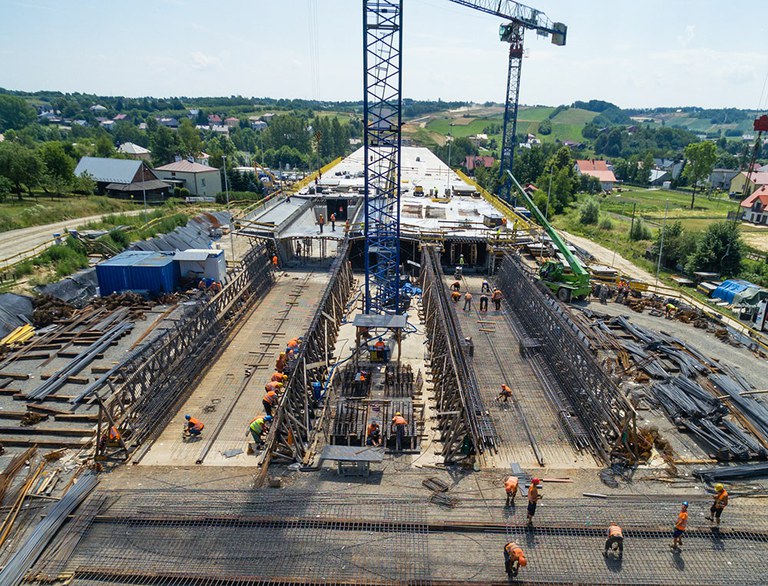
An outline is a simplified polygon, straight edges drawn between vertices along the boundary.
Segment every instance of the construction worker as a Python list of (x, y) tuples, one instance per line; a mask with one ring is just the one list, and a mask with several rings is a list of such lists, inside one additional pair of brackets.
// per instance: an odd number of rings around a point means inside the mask
[(272, 258), (272, 263), (274, 268), (277, 269), (278, 267), (279, 260), (277, 256), (278, 255), (273, 255)]
[(481, 290), (482, 293), (491, 293), (491, 290), (489, 282), (487, 279), (484, 279), (482, 283)]
[(712, 506), (710, 509), (710, 516), (706, 517), (709, 520), (714, 523), (719, 527), (722, 511), (728, 504), (728, 494), (722, 483), (717, 483), (714, 487), (716, 493), (714, 496), (714, 501)]
[(373, 446), (377, 447), (381, 445), (381, 434), (380, 427), (378, 423), (374, 421), (369, 424), (367, 428), (366, 435), (366, 446)]
[(351, 227), (349, 219), (345, 220), (345, 234), (348, 234), (350, 230), (350, 226)]
[(465, 265), (465, 259), (463, 254), (460, 254), (458, 262), (459, 265), (461, 266)]
[(458, 302), (461, 297), (461, 293), (458, 291), (453, 291), (451, 294), (451, 298), (454, 303), (458, 303)]
[(408, 422), (402, 415), (401, 412), (397, 412), (393, 418), (391, 423), (391, 427), (392, 431), (396, 434), (396, 451), (401, 452), (405, 433), (405, 428)]
[(480, 299), (480, 306), (479, 311), (482, 312), (486, 312), (488, 311), (488, 307), (489, 297), (484, 293), (482, 293)]
[(297, 353), (301, 340), (300, 338), (291, 338), (293, 339), (289, 340), (286, 346), (286, 352), (292, 352)]
[(519, 479), (515, 476), (509, 476), (504, 479), (504, 484), (506, 495), (506, 506), (514, 506), (514, 502), (518, 489), (519, 483)]
[(508, 542), (504, 547), (505, 570), (509, 577), (516, 577), (520, 567), (525, 567), (527, 564), (527, 560), (521, 547), (515, 542)]
[(281, 352), (276, 362), (275, 370), (279, 372), (283, 372), (287, 365), (288, 360), (285, 352)]
[(539, 478), (533, 478), (529, 487), (528, 495), (527, 516), (527, 522), (528, 526), (533, 526), (533, 518), (535, 514), (538, 501), (543, 497), (539, 493), (538, 486), (541, 481)]
[(200, 436), (204, 426), (203, 422), (189, 415), (185, 415), (186, 427), (184, 433), (185, 436)]
[(674, 313), (677, 309), (677, 308), (672, 302), (668, 302), (665, 306), (665, 318), (670, 320)]
[(269, 415), (264, 415), (253, 419), (250, 423), (248, 432), (246, 434), (250, 433), (254, 441), (257, 445), (261, 443), (261, 437), (264, 432), (268, 430), (269, 424), (273, 419), (273, 417)]
[(506, 404), (512, 396), (512, 392), (510, 387), (506, 384), (502, 384), (498, 395), (496, 399), (497, 402), (501, 400)]
[(460, 291), (461, 287), (461, 285), (460, 281), (456, 280), (451, 284), (451, 289), (454, 291)]
[(301, 242), (297, 241), (296, 244), (295, 251), (295, 255), (299, 258), (301, 258), (302, 251), (302, 247)]
[(262, 403), (265, 411), (267, 415), (272, 415), (272, 409), (277, 407), (279, 400), (279, 394), (275, 391), (268, 391), (262, 399)]
[(608, 537), (605, 543), (605, 548), (603, 553), (604, 557), (608, 555), (609, 549), (617, 550), (619, 557), (623, 557), (623, 533), (621, 528), (616, 522), (611, 522), (608, 528)]
[(288, 375), (280, 372), (274, 372), (271, 378), (271, 381), (277, 382), (281, 382), (285, 384), (289, 378)]
[(472, 297), (471, 293), (468, 290), (464, 295), (464, 305), (463, 310), (466, 311), (471, 311), (471, 307)]
[(209, 289), (214, 295), (219, 293), (223, 289), (222, 284), (218, 281), (213, 281), (210, 286)]
[(332, 231), (335, 231), (335, 227), (336, 217), (335, 213), (331, 213), (329, 219), (332, 226)]
[(670, 546), (674, 551), (679, 551), (682, 544), (682, 538), (687, 526), (688, 518), (688, 502), (684, 501), (682, 504), (681, 509), (676, 521), (673, 532), (673, 542)]
[(491, 300), (492, 299), (493, 301), (495, 306), (495, 310), (498, 311), (500, 310), (500, 306), (502, 298), (502, 293), (500, 289), (496, 288), (495, 288), (492, 294)]
[(265, 385), (265, 392), (270, 393), (268, 392), (273, 392), (278, 393), (284, 386), (282, 382), (270, 381)]
[(320, 214), (318, 219), (319, 231), (322, 235), (323, 231), (323, 227), (325, 223), (325, 219), (323, 214)]

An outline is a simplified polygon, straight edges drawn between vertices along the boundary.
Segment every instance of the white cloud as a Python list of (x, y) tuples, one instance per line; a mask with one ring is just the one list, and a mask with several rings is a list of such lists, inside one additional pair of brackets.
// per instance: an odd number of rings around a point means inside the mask
[(695, 25), (687, 25), (684, 30), (683, 35), (677, 37), (678, 43), (683, 47), (687, 47), (693, 39), (695, 35)]
[(213, 68), (217, 68), (221, 66), (221, 60), (217, 57), (207, 55), (200, 51), (195, 51), (190, 54), (193, 62), (192, 67), (198, 70), (204, 70)]

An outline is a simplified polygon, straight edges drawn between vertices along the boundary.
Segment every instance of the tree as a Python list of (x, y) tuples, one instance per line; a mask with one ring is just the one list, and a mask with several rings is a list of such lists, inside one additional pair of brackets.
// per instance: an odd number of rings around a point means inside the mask
[[(693, 233), (685, 231), (681, 222), (678, 220), (666, 224), (663, 228), (659, 230), (656, 239), (652, 248), (652, 254), (657, 259), (661, 249), (661, 260), (662, 266), (674, 268), (679, 265), (683, 265), (696, 248), (696, 238)], [(663, 248), (662, 245), (662, 233), (663, 235)]]
[(184, 118), (180, 122), (177, 133), (180, 140), (182, 155), (195, 157), (199, 155), (202, 149), (202, 141), (200, 136), (200, 132), (192, 123), (188, 118)]
[(22, 198), (22, 186), (29, 190), (40, 182), (43, 174), (44, 166), (42, 161), (36, 151), (15, 143), (5, 141), (0, 144), (0, 176), (6, 177), (12, 184), (19, 200)]
[(738, 225), (730, 220), (711, 224), (697, 241), (695, 251), (690, 255), (686, 266), (689, 273), (697, 271), (717, 272), (723, 276), (735, 275), (739, 272), (743, 255), (743, 245)]
[(633, 241), (645, 240), (649, 240), (651, 237), (651, 232), (642, 219), (638, 217), (631, 225), (629, 233), (629, 239)]
[(95, 148), (95, 156), (100, 157), (109, 158), (115, 154), (115, 148), (110, 137), (106, 134), (102, 134), (96, 139)]
[(599, 204), (595, 199), (590, 197), (582, 205), (580, 209), (579, 221), (583, 224), (597, 224), (599, 217)]
[(552, 130), (552, 123), (550, 119), (543, 119), (539, 124), (538, 128), (538, 132), (543, 135), (547, 135), (551, 134)]
[(165, 126), (159, 126), (156, 132), (151, 135), (150, 142), (150, 149), (152, 152), (152, 159), (156, 167), (173, 161), (175, 156), (181, 152), (180, 144), (178, 135)]
[(690, 209), (694, 209), (695, 199), (695, 195), (698, 183), (707, 177), (712, 173), (717, 157), (717, 149), (715, 143), (708, 141), (702, 141), (704, 142), (692, 143), (685, 147), (684, 154), (688, 162), (683, 171), (683, 175), (690, 180), (693, 188)]
[(36, 118), (36, 114), (35, 109), (31, 106), (22, 98), (15, 96), (0, 94), (0, 133), (10, 129), (20, 129), (34, 122)]
[(41, 145), (39, 149), (39, 153), (44, 166), (44, 172), (42, 180), (43, 189), (47, 192), (52, 191), (59, 195), (68, 187), (74, 177), (73, 173), (75, 166), (75, 161), (66, 153), (62, 144), (58, 142), (48, 142)]

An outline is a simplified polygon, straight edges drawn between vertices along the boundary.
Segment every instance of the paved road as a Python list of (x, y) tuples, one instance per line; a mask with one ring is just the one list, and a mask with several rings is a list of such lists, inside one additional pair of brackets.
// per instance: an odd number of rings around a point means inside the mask
[[(30, 250), (36, 247), (43, 246), (52, 241), (53, 233), (62, 233), (67, 229), (75, 229), (91, 222), (100, 220), (108, 214), (97, 215), (39, 226), (8, 231), (0, 233), (0, 268), (24, 258), (34, 256), (40, 252), (42, 248), (35, 251)], [(140, 215), (144, 210), (134, 210), (127, 212), (122, 212), (126, 215)], [(15, 256), (20, 253), (25, 253), (31, 251), (19, 257)]]

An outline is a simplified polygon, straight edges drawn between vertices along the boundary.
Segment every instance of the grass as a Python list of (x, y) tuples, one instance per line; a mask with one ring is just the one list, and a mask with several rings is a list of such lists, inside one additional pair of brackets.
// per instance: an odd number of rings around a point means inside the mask
[(128, 202), (107, 197), (99, 196), (77, 196), (71, 195), (51, 199), (40, 197), (26, 198), (21, 201), (10, 197), (4, 202), (0, 203), (0, 232), (59, 222), (67, 220), (102, 214), (119, 212), (137, 209), (136, 205)]

